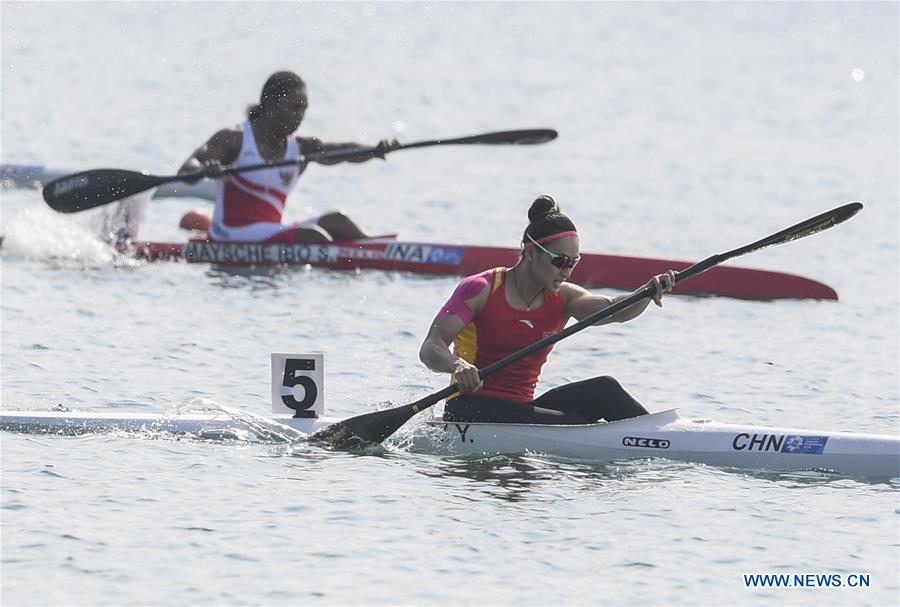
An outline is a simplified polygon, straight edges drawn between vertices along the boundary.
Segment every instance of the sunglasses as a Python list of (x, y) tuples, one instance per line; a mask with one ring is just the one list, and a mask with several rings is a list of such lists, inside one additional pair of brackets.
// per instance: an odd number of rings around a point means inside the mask
[(573, 258), (566, 255), (556, 253), (545, 248), (531, 237), (531, 235), (526, 233), (526, 237), (538, 248), (544, 252), (549, 256), (550, 263), (555, 267), (559, 269), (573, 269), (579, 262), (582, 257), (578, 256)]

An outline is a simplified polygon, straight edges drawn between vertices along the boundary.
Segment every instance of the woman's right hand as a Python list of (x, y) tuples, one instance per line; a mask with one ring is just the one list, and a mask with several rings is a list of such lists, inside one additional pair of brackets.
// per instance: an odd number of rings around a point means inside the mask
[(210, 178), (216, 178), (222, 175), (224, 168), (220, 161), (216, 159), (211, 159), (202, 163), (200, 169), (205, 177)]
[(462, 359), (458, 359), (454, 365), (454, 371), (452, 375), (460, 393), (473, 392), (481, 388), (483, 384), (479, 374), (479, 369), (475, 366)]
[[(222, 175), (224, 168), (220, 161), (216, 159), (207, 160), (202, 163), (193, 158), (182, 166), (179, 175), (184, 174), (189, 174), (198, 172), (202, 173), (203, 177), (210, 178), (216, 178)], [(200, 181), (201, 177), (194, 177), (182, 180), (187, 183), (194, 184)]]

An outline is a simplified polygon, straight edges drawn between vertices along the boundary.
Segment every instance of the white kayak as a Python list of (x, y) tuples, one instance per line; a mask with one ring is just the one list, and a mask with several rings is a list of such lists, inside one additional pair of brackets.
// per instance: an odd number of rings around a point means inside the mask
[(639, 417), (615, 422), (573, 426), (516, 424), (435, 422), (445, 433), (440, 444), (453, 453), (463, 454), (536, 452), (577, 459), (602, 461), (654, 457), (733, 468), (776, 471), (809, 470), (831, 471), (854, 476), (877, 477), (900, 477), (900, 437), (883, 435), (720, 423), (701, 419), (682, 418), (676, 408)]
[[(781, 471), (811, 470), (829, 471), (852, 476), (889, 478), (900, 477), (900, 440), (897, 436), (731, 424), (681, 418), (676, 408), (627, 420), (578, 426), (445, 422), (439, 417), (427, 423), (432, 431), (415, 433), (412, 441), (414, 450), (452, 455), (512, 454), (530, 452), (583, 460), (610, 461), (638, 458), (661, 458), (739, 469)], [(112, 431), (187, 434), (208, 438), (239, 438), (248, 434), (290, 436), (291, 431), (305, 435), (325, 427), (338, 420), (326, 418), (267, 417), (221, 413), (199, 413), (165, 415), (138, 413), (47, 411), (0, 411), (0, 430), (35, 433), (72, 434)]]

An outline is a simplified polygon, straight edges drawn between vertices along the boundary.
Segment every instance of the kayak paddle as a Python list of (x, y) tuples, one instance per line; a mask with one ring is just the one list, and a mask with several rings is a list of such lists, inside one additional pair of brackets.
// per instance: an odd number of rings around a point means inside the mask
[[(360, 415), (337, 422), (316, 432), (309, 437), (309, 441), (340, 449), (352, 448), (368, 443), (380, 443), (390, 436), (417, 413), (456, 393), (457, 389), (454, 383), (413, 403)], [(676, 284), (695, 276), (727, 260), (771, 246), (785, 243), (817, 233), (843, 222), (852, 217), (864, 207), (860, 202), (853, 202), (816, 216), (747, 245), (709, 257), (683, 270), (676, 275)], [(482, 380), (513, 363), (617, 313), (643, 299), (652, 297), (655, 293), (655, 287), (647, 286), (626, 298), (516, 352), (481, 369), (480, 376)]]
[[(197, 179), (205, 176), (201, 171), (169, 176), (159, 176), (141, 172), (118, 169), (94, 169), (73, 174), (48, 182), (43, 189), (43, 197), (50, 207), (61, 213), (73, 213), (101, 206), (170, 182)], [(529, 145), (550, 142), (558, 136), (557, 131), (549, 129), (529, 129), (486, 133), (478, 135), (449, 139), (435, 139), (400, 145), (392, 151), (441, 145), (478, 144), (499, 145)], [(376, 152), (378, 147), (343, 150), (304, 155), (298, 159), (227, 168), (222, 171), (221, 176), (237, 173), (247, 172), (327, 159), (346, 159)]]

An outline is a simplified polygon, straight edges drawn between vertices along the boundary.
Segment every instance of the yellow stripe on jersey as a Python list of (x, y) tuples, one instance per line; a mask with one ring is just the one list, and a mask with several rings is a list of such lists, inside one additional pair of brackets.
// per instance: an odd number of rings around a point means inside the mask
[[(477, 331), (474, 323), (470, 323), (458, 334), (454, 341), (454, 352), (460, 358), (471, 364), (474, 364), (477, 348)], [(456, 393), (445, 400), (449, 401), (457, 397), (460, 393)]]
[(457, 356), (470, 364), (474, 364), (477, 350), (477, 331), (474, 323), (469, 323), (457, 336), (454, 343), (454, 349)]
[[(460, 358), (471, 364), (475, 362), (477, 350), (477, 330), (474, 321), (467, 324), (454, 340), (454, 352)], [(503, 285), (504, 268), (495, 268), (493, 271), (493, 282), (491, 288), (491, 294)], [(457, 397), (458, 393), (446, 398), (447, 401)]]
[(505, 268), (495, 268), (493, 271), (493, 284), (491, 290), (492, 295), (502, 284), (502, 280), (505, 272)]

